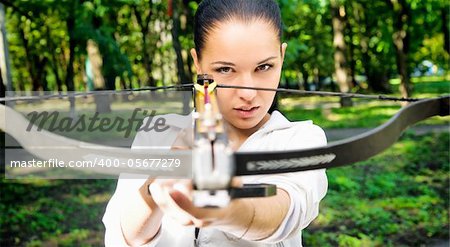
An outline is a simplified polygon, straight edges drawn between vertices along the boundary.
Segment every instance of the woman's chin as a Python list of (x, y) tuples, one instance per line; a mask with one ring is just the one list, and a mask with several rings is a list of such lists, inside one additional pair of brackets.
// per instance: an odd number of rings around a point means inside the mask
[(231, 122), (231, 123), (235, 128), (243, 130), (246, 130), (254, 128), (260, 121), (258, 121), (255, 119), (240, 119), (236, 120)]

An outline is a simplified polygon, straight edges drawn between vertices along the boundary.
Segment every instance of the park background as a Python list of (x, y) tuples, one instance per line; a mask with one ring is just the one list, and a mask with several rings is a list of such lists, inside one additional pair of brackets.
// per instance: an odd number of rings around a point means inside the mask
[[(175, 0), (112, 0), (24, 1), (0, 0), (1, 47), (0, 60), (2, 96), (8, 91), (44, 93), (49, 92), (116, 90), (187, 83), (195, 80), (195, 72), (188, 50), (193, 47), (193, 17), (199, 1)], [(449, 54), (449, 2), (444, 0), (386, 0), (382, 1), (320, 0), (279, 0), (284, 26), (283, 41), (289, 43), (280, 86), (286, 88), (379, 94), (424, 98), (450, 93)], [(397, 143), (382, 154), (366, 161), (342, 168), (328, 170), (329, 193), (322, 203), (320, 215), (303, 233), (305, 246), (426, 246), (448, 242), (449, 232), (449, 118), (433, 118), (406, 132)], [(115, 188), (116, 180), (11, 180), (2, 178), (0, 190), (0, 246), (102, 246), (104, 230), (101, 220), (106, 204)], [(330, 97), (303, 97), (284, 95), (278, 101), (280, 109), (292, 120), (311, 119), (325, 129), (331, 141), (334, 133), (356, 133), (380, 125), (399, 110), (401, 105), (397, 103)], [(344, 138), (342, 134), (335, 134), (335, 139)]]

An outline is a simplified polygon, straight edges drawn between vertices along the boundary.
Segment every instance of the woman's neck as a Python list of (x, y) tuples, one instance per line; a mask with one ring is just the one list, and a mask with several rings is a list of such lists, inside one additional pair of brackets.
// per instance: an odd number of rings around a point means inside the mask
[(259, 123), (255, 126), (249, 129), (243, 129), (237, 128), (234, 126), (230, 124), (227, 125), (227, 133), (229, 141), (231, 146), (234, 151), (238, 150), (243, 143), (254, 133), (262, 127), (270, 118), (270, 114), (268, 112)]

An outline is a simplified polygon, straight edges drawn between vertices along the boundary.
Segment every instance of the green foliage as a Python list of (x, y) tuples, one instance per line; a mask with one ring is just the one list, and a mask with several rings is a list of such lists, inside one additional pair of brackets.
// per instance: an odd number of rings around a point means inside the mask
[[(73, 77), (76, 91), (86, 89), (85, 80), (86, 42), (89, 38), (97, 43), (104, 62), (102, 72), (107, 81), (107, 88), (113, 89), (117, 86), (122, 88), (146, 86), (151, 81), (159, 85), (176, 83), (177, 73), (174, 69), (176, 56), (172, 34), (173, 19), (169, 14), (169, 6), (167, 1), (137, 1), (133, 0), (113, 1), (99, 1), (95, 0), (81, 1), (2, 1), (6, 8), (6, 24), (12, 69), (13, 85), (16, 90), (56, 90), (59, 84), (65, 89), (64, 82)], [(321, 84), (325, 78), (333, 80), (334, 66), (333, 30), (329, 1), (311, 1), (279, 0), (283, 20), (284, 42), (288, 43), (281, 85), (289, 87), (301, 86), (308, 88), (311, 83), (315, 83), (317, 87), (325, 87), (329, 90), (337, 90), (334, 86)], [(353, 90), (369, 89), (380, 90), (378, 84), (386, 82), (389, 78), (396, 77), (396, 56), (392, 38), (395, 32), (393, 25), (397, 17), (397, 12), (391, 10), (388, 3), (397, 1), (338, 1), (343, 11), (344, 17), (347, 67), (353, 70), (353, 74), (360, 75), (359, 83)], [(409, 43), (405, 49), (410, 72), (424, 60), (428, 60), (447, 71), (449, 55), (445, 50), (443, 14), (448, 14), (448, 3), (444, 1), (427, 1), (405, 0), (406, 6), (410, 11), (405, 28)], [(193, 47), (193, 16), (198, 6), (198, 1), (187, 1), (173, 0), (176, 7), (172, 10), (180, 14), (181, 29), (178, 34), (186, 70), (190, 76), (194, 69), (188, 55), (189, 49)], [(68, 69), (73, 61), (74, 74), (68, 74)], [(70, 45), (74, 45), (74, 54), (70, 54)], [(69, 24), (74, 20), (73, 27)]]
[(431, 134), (422, 136), (406, 135), (396, 144), (384, 153), (366, 161), (355, 164), (349, 167), (328, 170), (329, 190), (321, 205), (321, 211), (318, 218), (310, 227), (303, 231), (305, 245), (316, 246), (396, 246), (400, 245), (415, 246), (429, 242), (431, 238), (448, 238), (449, 226), (449, 201), (448, 196), (450, 138), (449, 133)]
[[(286, 83), (290, 81), (299, 82), (300, 73), (305, 73), (312, 76), (314, 70), (318, 70), (321, 75), (330, 75), (333, 71), (332, 50), (332, 35), (330, 23), (330, 15), (327, 13), (328, 7), (324, 2), (316, 1), (307, 1), (301, 2), (289, 0), (280, 1), (280, 6), (283, 14), (284, 28), (284, 41), (288, 43), (288, 47), (286, 52), (284, 76)], [(302, 16), (302, 18), (297, 17)]]

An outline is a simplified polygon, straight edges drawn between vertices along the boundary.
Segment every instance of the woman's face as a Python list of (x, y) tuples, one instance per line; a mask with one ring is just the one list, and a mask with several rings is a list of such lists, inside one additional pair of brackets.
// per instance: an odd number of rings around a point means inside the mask
[[(230, 21), (218, 25), (208, 33), (205, 45), (201, 54), (201, 60), (198, 59), (195, 49), (190, 50), (199, 74), (210, 74), (218, 84), (254, 87), (277, 88), (279, 83), (286, 44), (281, 45), (274, 28), (267, 22), (263, 20), (257, 20), (249, 23), (245, 23), (238, 21)], [(219, 108), (225, 120), (234, 127), (240, 129), (250, 129), (267, 119), (267, 113), (274, 99), (275, 92), (257, 90), (226, 88), (217, 88), (217, 95)]]

